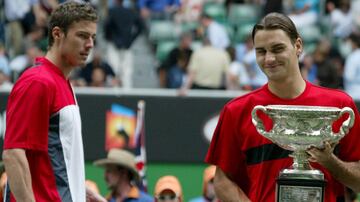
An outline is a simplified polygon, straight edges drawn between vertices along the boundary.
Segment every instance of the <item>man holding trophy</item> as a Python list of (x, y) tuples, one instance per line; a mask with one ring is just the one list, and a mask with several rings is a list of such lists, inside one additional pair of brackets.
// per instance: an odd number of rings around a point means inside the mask
[(268, 78), (268, 83), (259, 89), (237, 98), (226, 104), (223, 109), (206, 158), (206, 162), (217, 166), (214, 183), (216, 192), (221, 201), (229, 202), (262, 201), (301, 202), (324, 201), (329, 202), (344, 201), (344, 187), (348, 187), (356, 192), (360, 192), (360, 132), (359, 113), (351, 97), (342, 91), (315, 86), (302, 78), (299, 67), (299, 56), (303, 49), (303, 43), (294, 24), (287, 16), (277, 13), (270, 13), (254, 26), (252, 35), (256, 52), (257, 63)]

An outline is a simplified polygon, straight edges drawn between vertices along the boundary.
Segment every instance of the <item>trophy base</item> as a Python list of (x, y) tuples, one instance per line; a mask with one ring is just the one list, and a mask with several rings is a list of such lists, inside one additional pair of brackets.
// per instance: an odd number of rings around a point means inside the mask
[(279, 176), (277, 180), (276, 193), (276, 201), (279, 202), (324, 202), (324, 192), (326, 183), (324, 179), (324, 175), (318, 170), (300, 170), (286, 169), (281, 171)]

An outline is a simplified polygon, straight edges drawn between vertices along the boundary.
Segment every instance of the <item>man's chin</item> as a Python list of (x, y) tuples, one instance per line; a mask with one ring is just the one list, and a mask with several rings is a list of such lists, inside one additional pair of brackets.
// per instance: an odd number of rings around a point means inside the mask
[(86, 65), (86, 61), (80, 61), (75, 65), (73, 66), (77, 67), (82, 67)]

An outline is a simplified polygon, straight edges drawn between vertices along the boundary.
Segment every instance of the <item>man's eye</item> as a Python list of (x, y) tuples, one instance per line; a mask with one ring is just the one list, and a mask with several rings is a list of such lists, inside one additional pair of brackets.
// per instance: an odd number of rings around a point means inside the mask
[(83, 34), (79, 34), (79, 37), (83, 39), (87, 39), (89, 37), (87, 35)]
[(279, 53), (283, 51), (285, 49), (283, 48), (277, 48), (272, 51), (275, 53)]

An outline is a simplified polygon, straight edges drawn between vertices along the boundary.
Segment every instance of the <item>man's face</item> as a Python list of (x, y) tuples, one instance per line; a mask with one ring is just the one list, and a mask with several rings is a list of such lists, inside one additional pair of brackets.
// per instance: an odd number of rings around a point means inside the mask
[(205, 185), (207, 186), (206, 193), (205, 193), (207, 198), (212, 200), (216, 198), (215, 189), (213, 179), (212, 179)]
[(67, 31), (66, 35), (62, 32), (59, 43), (59, 47), (61, 56), (61, 58), (66, 66), (71, 67), (78, 67), (84, 65), (91, 50), (94, 46), (95, 36), (96, 38), (96, 32), (97, 26), (95, 22), (89, 21), (82, 21), (78, 22), (74, 22)]
[(279, 29), (274, 30), (258, 30), (254, 38), (254, 45), (256, 52), (256, 60), (258, 64), (262, 70), (266, 75), (270, 81), (281, 81), (296, 74), (298, 70), (298, 56), (302, 50), (302, 42), (300, 38), (296, 39), (295, 44), (292, 43), (290, 39), (284, 31)]
[(105, 180), (109, 189), (113, 189), (117, 187), (118, 184), (121, 179), (121, 173), (117, 166), (109, 164), (110, 165), (106, 165), (105, 170)]

